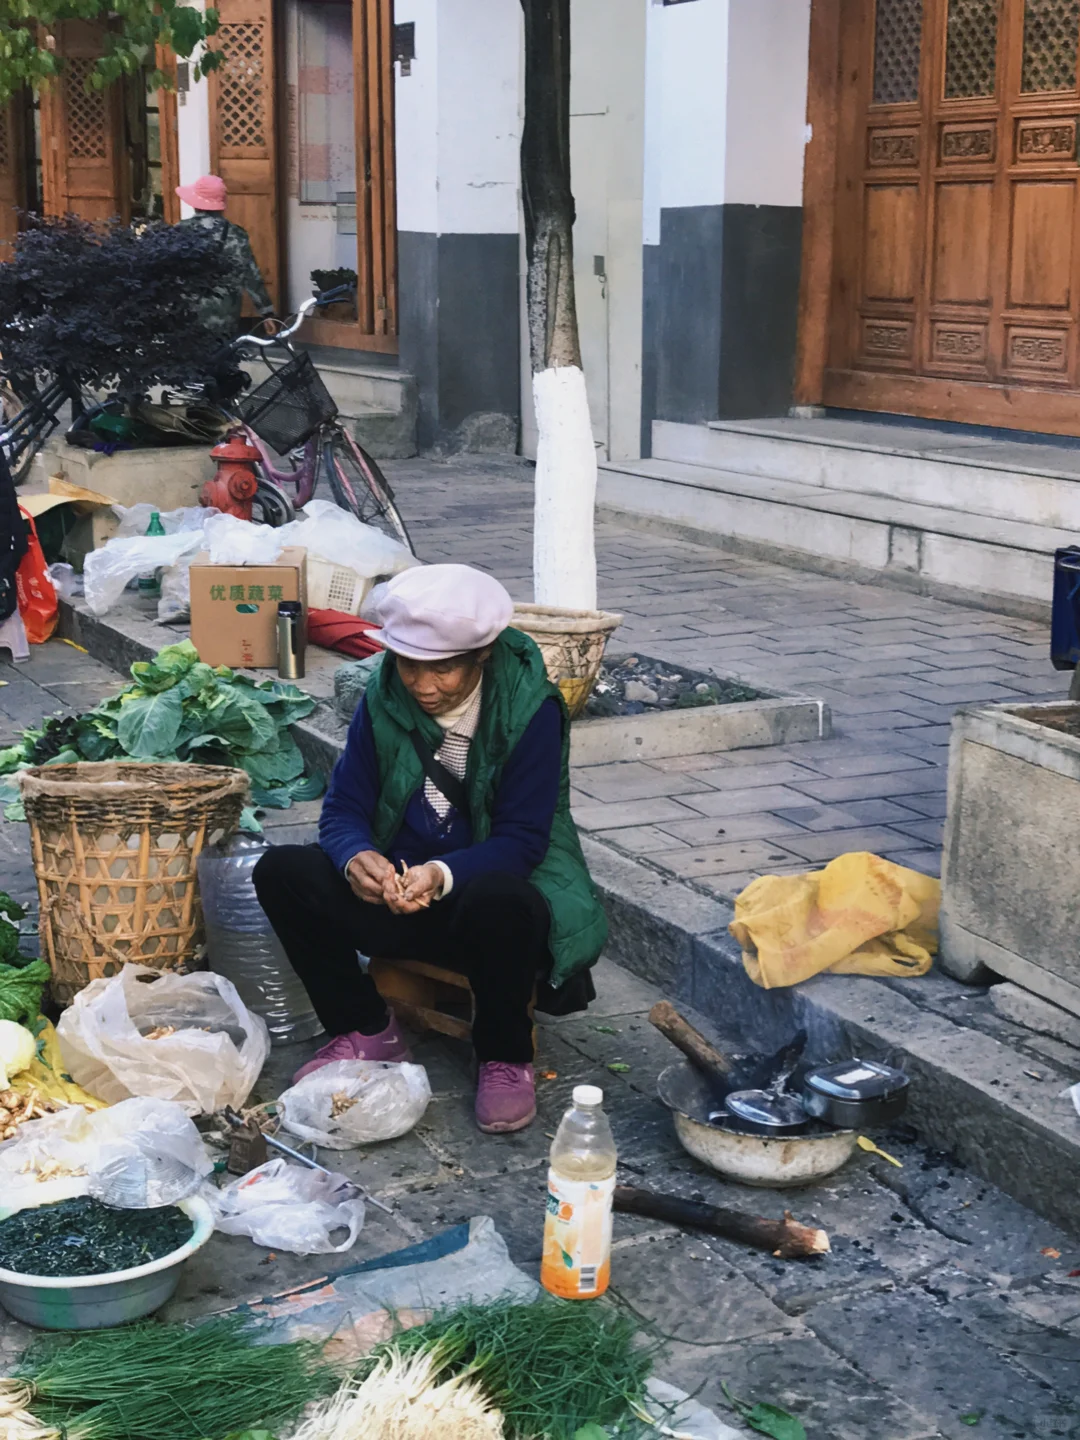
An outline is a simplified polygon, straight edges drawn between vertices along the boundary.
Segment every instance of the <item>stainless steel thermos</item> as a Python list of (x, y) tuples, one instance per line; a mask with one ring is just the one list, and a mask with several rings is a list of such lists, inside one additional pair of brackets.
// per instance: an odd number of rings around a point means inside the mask
[(283, 679), (303, 679), (305, 672), (306, 622), (301, 601), (282, 601), (278, 603), (277, 628), (278, 674)]

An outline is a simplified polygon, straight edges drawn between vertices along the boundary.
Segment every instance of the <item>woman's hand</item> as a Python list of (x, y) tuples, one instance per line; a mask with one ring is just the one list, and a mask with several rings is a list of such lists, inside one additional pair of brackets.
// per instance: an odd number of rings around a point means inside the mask
[(442, 869), (433, 862), (418, 866), (409, 868), (403, 877), (391, 875), (384, 889), (383, 896), (385, 902), (395, 914), (411, 914), (428, 907), (438, 896), (445, 880)]
[(393, 886), (394, 869), (390, 861), (376, 851), (364, 851), (353, 857), (346, 867), (345, 874), (354, 894), (363, 901), (374, 904), (386, 904), (385, 894), (387, 883)]

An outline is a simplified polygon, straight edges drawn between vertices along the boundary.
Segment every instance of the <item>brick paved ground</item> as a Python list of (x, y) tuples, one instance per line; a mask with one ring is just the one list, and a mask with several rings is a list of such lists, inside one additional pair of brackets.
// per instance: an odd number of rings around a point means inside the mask
[[(878, 1138), (904, 1162), (902, 1171), (860, 1152), (834, 1180), (790, 1197), (725, 1185), (682, 1153), (655, 1092), (655, 1076), (672, 1052), (644, 1020), (657, 991), (603, 961), (599, 1002), (588, 1015), (542, 1025), (539, 1062), (558, 1077), (542, 1084), (538, 1125), (515, 1137), (480, 1137), (471, 1121), (469, 1057), (450, 1042), (427, 1036), (417, 1048), (437, 1096), (422, 1125), (398, 1141), (332, 1159), (394, 1205), (392, 1218), (373, 1211), (354, 1251), (343, 1257), (270, 1257), (239, 1239), (218, 1236), (187, 1273), (172, 1314), (187, 1315), (265, 1293), (398, 1246), (474, 1214), (491, 1213), (520, 1265), (537, 1267), (546, 1147), (573, 1081), (589, 1079), (605, 1085), (627, 1181), (774, 1215), (787, 1205), (832, 1233), (834, 1256), (820, 1265), (789, 1265), (717, 1240), (619, 1216), (613, 1270), (617, 1295), (672, 1339), (661, 1373), (722, 1408), (721, 1386), (798, 1411), (812, 1440), (1030, 1440), (1080, 1436), (1076, 1383), (1080, 1314), (1080, 1250), (1071, 1238), (898, 1130)], [(579, 822), (608, 842), (719, 893), (732, 893), (758, 869), (801, 868), (865, 844), (929, 870), (937, 861), (949, 717), (955, 705), (981, 699), (1063, 695), (1065, 685), (1045, 661), (1046, 628), (867, 586), (827, 579), (604, 523), (600, 528), (601, 602), (626, 613), (622, 645), (781, 689), (810, 691), (833, 704), (839, 738), (826, 742), (657, 763), (581, 768), (575, 774)], [(528, 598), (530, 470), (513, 462), (404, 462), (391, 467), (423, 555), (485, 564)], [(55, 640), (17, 669), (0, 660), (0, 745), (51, 710), (90, 705), (119, 683), (110, 670)], [(24, 826), (0, 825), (0, 886), (27, 900), (34, 894)], [(269, 817), (281, 837), (300, 839), (315, 817), (318, 802)], [(274, 1095), (298, 1058), (284, 1050), (273, 1054), (260, 1091)], [(0, 1326), (0, 1355), (18, 1353), (27, 1335), (11, 1323)]]
[[(1068, 679), (1049, 665), (1047, 626), (883, 588), (804, 572), (604, 521), (597, 527), (601, 605), (626, 615), (612, 646), (740, 678), (780, 693), (811, 693), (832, 706), (836, 738), (778, 748), (580, 768), (575, 773), (574, 807), (579, 825), (619, 849), (681, 876), (712, 893), (733, 896), (755, 875), (813, 868), (849, 850), (868, 849), (933, 874), (938, 871), (950, 720), (955, 708), (975, 702), (1064, 697)], [(531, 598), (531, 468), (520, 462), (465, 458), (437, 465), (429, 461), (400, 462), (389, 467), (419, 550), (428, 559), (455, 559), (491, 568), (521, 600)]]

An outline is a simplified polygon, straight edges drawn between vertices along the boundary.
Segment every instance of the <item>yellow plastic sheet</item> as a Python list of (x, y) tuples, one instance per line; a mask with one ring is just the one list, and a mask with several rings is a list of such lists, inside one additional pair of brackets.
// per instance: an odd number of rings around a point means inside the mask
[(66, 1078), (57, 1035), (52, 1023), (39, 1016), (44, 1028), (38, 1032), (39, 1055), (28, 1068), (11, 1079), (11, 1088), (26, 1096), (33, 1090), (40, 1096), (59, 1102), (83, 1105), (92, 1109), (106, 1108), (106, 1103), (98, 1099), (71, 1080)]
[(921, 976), (930, 969), (937, 946), (940, 881), (863, 851), (840, 856), (820, 871), (795, 875), (759, 877), (743, 890), (735, 901), (735, 918), (729, 928), (742, 947), (745, 967), (751, 978), (764, 989), (791, 986), (822, 972), (883, 976)]

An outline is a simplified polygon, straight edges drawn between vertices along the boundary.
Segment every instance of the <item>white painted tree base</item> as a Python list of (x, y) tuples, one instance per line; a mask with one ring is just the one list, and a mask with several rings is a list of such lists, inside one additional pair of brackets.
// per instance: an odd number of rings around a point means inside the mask
[(596, 609), (597, 597), (595, 546), (596, 455), (583, 370), (576, 366), (549, 368), (533, 375), (533, 390), (538, 436), (535, 482), (534, 542), (534, 596), (537, 604), (576, 609)]

